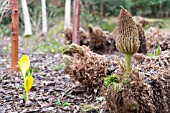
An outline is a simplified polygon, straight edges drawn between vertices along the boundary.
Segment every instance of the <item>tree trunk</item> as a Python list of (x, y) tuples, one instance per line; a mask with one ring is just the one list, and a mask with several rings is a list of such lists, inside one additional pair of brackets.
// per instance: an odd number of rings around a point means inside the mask
[(65, 5), (65, 16), (64, 29), (68, 28), (70, 26), (71, 20), (71, 0), (66, 0)]
[(84, 0), (85, 4), (85, 7), (88, 13), (90, 13), (90, 9), (89, 4), (87, 0)]
[(41, 0), (42, 6), (42, 33), (45, 35), (47, 32), (47, 21), (46, 8), (46, 0)]
[(24, 36), (28, 36), (32, 35), (31, 25), (30, 20), (30, 18), (27, 5), (27, 1), (25, 0), (21, 0), (22, 4), (23, 13), (24, 17), (25, 31)]
[(103, 0), (101, 0), (100, 3), (100, 14), (103, 19)]
[(74, 0), (73, 3), (73, 32), (72, 39), (72, 43), (80, 44), (80, 42), (78, 34), (80, 21), (81, 6), (81, 0)]
[(12, 32), (11, 34), (12, 40), (12, 60), (11, 58), (12, 62), (11, 66), (12, 71), (16, 71), (20, 70), (18, 68), (18, 28), (19, 20), (18, 5), (18, 0), (10, 0), (10, 2), (12, 9), (12, 17), (11, 15), (12, 19), (12, 24), (9, 25), (11, 26), (9, 26)]

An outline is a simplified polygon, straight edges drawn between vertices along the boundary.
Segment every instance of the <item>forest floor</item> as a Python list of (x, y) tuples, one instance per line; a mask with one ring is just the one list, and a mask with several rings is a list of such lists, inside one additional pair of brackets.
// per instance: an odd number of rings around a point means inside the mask
[[(31, 54), (33, 55), (29, 55), (29, 56), (31, 60), (31, 66), (33, 70), (34, 81), (34, 85), (29, 94), (29, 102), (24, 105), (23, 96), (23, 81), (21, 76), (20, 73), (15, 73), (10, 71), (9, 67), (4, 68), (0, 73), (0, 107), (0, 113), (13, 112), (23, 113), (28, 112), (33, 113), (31, 112), (40, 113), (44, 113), (48, 112), (53, 113), (61, 113), (72, 112), (76, 113), (81, 111), (82, 109), (85, 111), (94, 108), (92, 109), (97, 110), (102, 107), (103, 111), (107, 107), (104, 107), (105, 103), (103, 100), (103, 97), (95, 97), (91, 95), (86, 94), (82, 89), (78, 89), (75, 92), (72, 88), (76, 86), (77, 84), (72, 81), (68, 75), (63, 73), (63, 67), (60, 67), (61, 62), (62, 63), (60, 54)], [(3, 57), (2, 55), (1, 58), (3, 62), (3, 65), (9, 65), (9, 62), (4, 60), (3, 61)], [(91, 104), (92, 108), (88, 106)]]
[[(10, 58), (10, 38), (3, 38), (0, 43), (1, 50), (0, 51), (0, 113), (80, 113), (78, 112), (87, 113), (109, 113), (104, 96), (100, 96), (93, 94), (89, 94), (83, 89), (79, 83), (72, 80), (69, 75), (64, 73), (64, 66), (61, 57), (61, 53), (59, 53), (61, 45), (57, 45), (58, 41), (63, 42), (62, 40), (55, 39), (52, 41), (47, 39), (43, 39), (43, 38), (38, 41), (34, 39), (21, 39), (19, 49), (19, 58), (26, 53), (30, 57), (31, 63), (31, 67), (33, 70), (34, 84), (29, 94), (29, 101), (25, 104), (23, 100), (23, 80), (19, 72), (12, 72), (10, 68), (11, 61)], [(159, 71), (165, 71), (167, 75), (170, 74), (170, 66), (164, 67), (164, 64), (170, 64), (170, 50), (166, 50), (159, 56), (154, 58), (150, 58), (146, 55), (140, 58), (144, 58), (150, 59), (146, 62), (143, 62), (143, 60), (133, 58), (133, 64), (136, 69), (141, 71), (148, 75), (153, 75), (159, 73)], [(121, 53), (115, 52), (115, 54), (105, 56), (111, 61), (115, 61), (117, 55), (119, 58), (119, 60), (123, 62), (123, 56)], [(38, 47), (42, 51), (34, 52), (33, 50), (35, 46)], [(156, 66), (160, 65), (160, 63), (163, 67), (158, 70)], [(115, 69), (119, 67), (116, 62)], [(55, 45), (48, 45), (52, 43)], [(157, 59), (160, 61), (156, 63)], [(149, 67), (146, 66), (147, 63)]]
[[(23, 84), (23, 80), (19, 72), (12, 72), (10, 68), (11, 67), (10, 52), (10, 37), (2, 40), (0, 44), (2, 48), (0, 53), (0, 113), (48, 113), (74, 113), (90, 111), (95, 113), (96, 112), (102, 111), (107, 113), (107, 109), (105, 101), (103, 96), (98, 96), (90, 95), (86, 92), (82, 88), (78, 83), (73, 81), (68, 74), (64, 74), (64, 69), (61, 57), (61, 53), (48, 53), (32, 52), (31, 47), (28, 47), (29, 43), (33, 39), (24, 39), (25, 45), (20, 44), (19, 51), (19, 58), (26, 53), (30, 57), (31, 63), (31, 67), (33, 70), (34, 84), (29, 94), (29, 101), (25, 104), (23, 100), (23, 90), (24, 92)], [(50, 49), (51, 52), (51, 48)]]
[[(60, 53), (33, 53), (28, 55), (31, 61), (31, 67), (33, 70), (34, 81), (34, 85), (29, 94), (29, 101), (25, 104), (23, 100), (23, 81), (20, 72), (11, 72), (10, 67), (10, 59), (9, 55), (0, 55), (1, 58), (0, 63), (0, 113), (44, 113), (76, 113), (80, 112), (85, 113), (109, 113), (104, 96), (97, 96), (93, 94), (90, 95), (81, 88), (80, 84), (72, 80), (69, 75), (64, 73), (64, 69)], [(137, 62), (136, 63), (134, 59), (134, 66), (139, 70), (141, 70), (147, 74), (156, 74), (158, 70), (155, 68), (149, 69), (148, 67), (144, 68), (144, 64)], [(123, 61), (123, 54), (117, 53), (113, 55), (106, 55), (109, 60), (114, 61), (117, 55), (121, 61)], [(148, 64), (152, 63), (151, 68), (159, 64), (153, 63), (154, 59), (150, 60)], [(22, 52), (18, 55), (20, 56), (27, 52), (22, 51), (24, 49), (20, 47)], [(114, 68), (119, 67), (117, 63)], [(163, 57), (164, 53), (160, 56)], [(166, 61), (170, 64), (169, 60)], [(165, 52), (165, 56), (168, 54)]]

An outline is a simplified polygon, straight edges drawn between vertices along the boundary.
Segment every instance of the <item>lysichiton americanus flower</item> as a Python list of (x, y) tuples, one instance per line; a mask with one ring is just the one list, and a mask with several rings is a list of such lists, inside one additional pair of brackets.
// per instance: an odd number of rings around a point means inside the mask
[(27, 71), (26, 76), (24, 80), (24, 90), (25, 88), (24, 96), (25, 94), (24, 99), (26, 102), (28, 99), (28, 94), (33, 85), (34, 80), (32, 74), (32, 69), (30, 68), (28, 72)]
[(19, 66), (22, 76), (24, 80), (24, 89), (25, 89), (24, 93), (24, 97), (25, 103), (28, 99), (28, 94), (33, 85), (34, 80), (32, 74), (32, 69), (30, 67), (30, 60), (28, 56), (27, 55), (23, 55), (20, 60), (19, 62)]
[(19, 68), (21, 72), (23, 79), (25, 79), (26, 74), (28, 71), (30, 67), (30, 60), (28, 56), (27, 55), (23, 55), (18, 63), (19, 64)]

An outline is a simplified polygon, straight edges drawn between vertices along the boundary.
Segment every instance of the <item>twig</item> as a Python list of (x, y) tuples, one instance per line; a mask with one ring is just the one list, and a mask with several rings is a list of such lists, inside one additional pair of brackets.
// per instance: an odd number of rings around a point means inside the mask
[(62, 95), (60, 99), (62, 100), (65, 95), (74, 89), (78, 87), (80, 87), (80, 85), (76, 85), (72, 87), (65, 91)]
[(117, 56), (116, 59), (118, 63), (120, 66), (120, 68), (124, 69), (125, 67), (119, 60)]

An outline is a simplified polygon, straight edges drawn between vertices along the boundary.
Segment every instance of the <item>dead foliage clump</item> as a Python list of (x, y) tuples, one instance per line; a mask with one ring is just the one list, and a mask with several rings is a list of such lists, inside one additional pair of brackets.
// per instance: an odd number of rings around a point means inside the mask
[(166, 113), (170, 112), (170, 93), (169, 89), (170, 79), (170, 53), (168, 50), (163, 52), (162, 53), (160, 56), (157, 56), (152, 58), (146, 57), (144, 61), (145, 62), (142, 62), (140, 66), (139, 64), (136, 68), (140, 69), (139, 71), (143, 72), (147, 77), (147, 81), (149, 81), (149, 82), (152, 87), (154, 95), (154, 104), (156, 109), (156, 113)]
[(103, 56), (93, 53), (88, 47), (84, 46), (80, 46), (75, 44), (71, 44), (71, 45), (65, 47), (63, 53), (63, 60), (66, 65), (65, 68), (65, 73), (69, 74), (72, 79), (79, 82), (80, 83), (85, 87), (86, 90), (90, 92), (94, 91), (95, 88), (100, 88), (100, 87), (103, 83), (104, 77), (106, 77), (107, 69), (107, 59)]
[(162, 51), (164, 51), (170, 49), (170, 42), (168, 41), (167, 34), (163, 32), (161, 32), (158, 28), (152, 27), (150, 27), (146, 32), (146, 42), (147, 50), (150, 50), (151, 52), (157, 48), (159, 46), (161, 47)]
[(90, 47), (93, 51), (93, 52), (101, 54), (105, 53), (109, 54), (113, 53), (116, 49), (114, 36), (112, 35), (108, 32), (104, 31), (99, 27), (89, 27), (88, 30), (89, 30), (90, 38)]
[[(96, 53), (103, 54), (109, 54), (113, 53), (116, 49), (115, 44), (115, 40), (113, 35), (108, 32), (104, 31), (99, 27), (95, 27), (89, 26), (88, 29), (88, 31), (83, 30), (85, 29), (80, 28), (79, 35), (80, 41), (80, 45), (84, 45), (89, 46), (92, 51)], [(72, 43), (72, 30), (71, 28), (67, 28), (65, 31), (65, 44), (68, 45)]]
[(141, 53), (146, 54), (147, 52), (146, 44), (145, 33), (141, 25), (140, 24), (136, 24), (138, 30), (139, 36), (140, 46), (138, 52), (139, 53)]
[(147, 20), (144, 18), (140, 16), (133, 16), (133, 21), (134, 19), (135, 23), (139, 24), (143, 27), (148, 24), (148, 20)]
[[(80, 29), (79, 31), (80, 45), (84, 45), (89, 46), (92, 51), (99, 54), (111, 54), (115, 51), (117, 51), (115, 44), (116, 43), (115, 40), (117, 28), (116, 27), (113, 33), (106, 32), (108, 31), (103, 31), (102, 28), (98, 27), (95, 27), (89, 26), (87, 31), (81, 28)], [(138, 52), (138, 53), (142, 53), (146, 54), (147, 52), (146, 43), (145, 34), (143, 29), (141, 25), (142, 24), (137, 24), (138, 31), (139, 35), (140, 45)], [(64, 33), (65, 35), (65, 44), (68, 45), (72, 43), (72, 28), (67, 28)]]
[[(87, 45), (85, 46), (89, 45), (89, 36), (87, 32), (82, 28), (80, 28), (79, 32), (78, 32), (80, 40), (80, 45)], [(68, 28), (64, 31), (65, 37), (65, 42), (63, 42), (67, 45), (71, 44), (72, 42), (72, 28)]]
[(111, 113), (169, 113), (170, 111), (170, 90), (169, 92), (170, 84), (170, 55), (169, 51), (165, 51), (162, 55), (151, 58), (146, 56), (141, 64), (136, 66), (133, 70), (130, 75), (130, 81), (125, 84), (124, 85), (123, 80), (124, 72), (120, 70), (119, 72), (114, 72), (114, 76), (115, 74), (121, 78), (121, 82), (120, 82), (122, 90), (119, 92), (115, 91), (114, 87), (115, 86), (111, 85), (107, 88), (106, 94), (106, 98), (107, 104), (110, 109)]
[[(108, 86), (106, 92), (106, 98), (107, 104), (109, 108), (111, 113), (154, 113), (153, 93), (152, 88), (149, 84), (144, 81), (144, 76), (137, 72), (133, 71), (130, 75), (130, 80), (129, 82), (125, 84), (123, 82), (123, 78), (122, 81), (118, 84), (122, 84), (121, 85), (122, 90), (120, 91), (115, 91), (114, 86), (112, 85)], [(123, 76), (121, 74), (117, 76)]]

